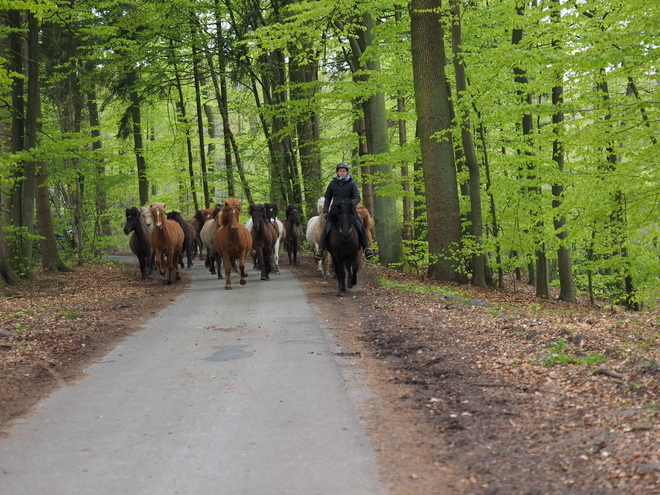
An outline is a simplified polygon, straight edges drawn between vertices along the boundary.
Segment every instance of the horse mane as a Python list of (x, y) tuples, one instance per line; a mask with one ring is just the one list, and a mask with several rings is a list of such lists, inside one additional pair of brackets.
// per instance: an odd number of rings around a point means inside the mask
[(347, 212), (354, 215), (355, 207), (351, 200), (339, 200), (332, 202), (331, 207), (329, 211), (329, 217), (332, 223), (336, 223), (337, 219), (341, 213)]
[(226, 199), (225, 203), (220, 212), (220, 225), (222, 226), (226, 225), (229, 219), (229, 214), (232, 209), (237, 209), (240, 214), (242, 206), (239, 199), (235, 198), (231, 198), (227, 200)]
[(359, 215), (366, 230), (370, 229), (372, 225), (372, 218), (369, 211), (367, 209), (361, 202), (355, 207)]
[(323, 196), (317, 200), (317, 212), (320, 217), (323, 213), (323, 210), (325, 201), (325, 197)]

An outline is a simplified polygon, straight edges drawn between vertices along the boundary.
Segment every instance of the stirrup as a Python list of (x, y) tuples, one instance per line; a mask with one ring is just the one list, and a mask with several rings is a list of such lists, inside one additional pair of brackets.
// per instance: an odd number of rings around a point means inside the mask
[(323, 249), (319, 249), (315, 254), (315, 259), (319, 260), (320, 261), (322, 260), (324, 255), (324, 251)]
[(364, 249), (364, 254), (366, 259), (371, 259), (373, 256), (374, 258), (374, 253), (372, 249), (368, 247)]

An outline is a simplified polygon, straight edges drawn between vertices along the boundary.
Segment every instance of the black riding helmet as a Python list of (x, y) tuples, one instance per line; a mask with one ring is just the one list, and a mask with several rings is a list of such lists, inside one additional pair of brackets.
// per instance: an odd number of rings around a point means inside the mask
[(340, 168), (343, 168), (347, 170), (348, 173), (349, 169), (349, 165), (347, 163), (343, 162), (337, 164), (336, 169), (337, 172)]

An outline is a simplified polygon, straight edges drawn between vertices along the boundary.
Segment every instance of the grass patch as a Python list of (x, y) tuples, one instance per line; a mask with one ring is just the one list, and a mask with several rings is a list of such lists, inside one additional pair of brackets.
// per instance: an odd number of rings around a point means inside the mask
[(543, 366), (551, 367), (557, 365), (564, 365), (573, 364), (585, 366), (589, 366), (604, 363), (608, 358), (603, 354), (580, 355), (570, 352), (568, 342), (564, 339), (559, 339), (550, 350), (550, 354), (543, 360)]

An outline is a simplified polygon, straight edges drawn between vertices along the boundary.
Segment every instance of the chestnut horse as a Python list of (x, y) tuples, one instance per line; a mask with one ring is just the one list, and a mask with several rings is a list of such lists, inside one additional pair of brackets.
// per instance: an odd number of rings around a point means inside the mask
[(297, 258), (300, 240), (303, 231), (300, 219), (300, 215), (298, 205), (291, 204), (286, 207), (284, 228), (285, 232), (285, 244), (287, 251), (289, 261), (289, 265), (298, 265)]
[(231, 279), (231, 270), (240, 273), (240, 284), (245, 286), (247, 274), (245, 268), (245, 264), (247, 255), (252, 246), (252, 237), (249, 231), (244, 226), (239, 223), (239, 216), (241, 209), (241, 201), (235, 198), (230, 198), (225, 203), (220, 214), (220, 221), (221, 227), (215, 233), (213, 240), (213, 245), (218, 261), (218, 279), (222, 278), (220, 271), (220, 258), (224, 264), (226, 281), (225, 290), (232, 290)]
[(126, 219), (126, 223), (124, 229), (126, 235), (132, 232), (129, 242), (129, 246), (131, 250), (138, 258), (142, 279), (151, 278), (153, 275), (153, 250), (149, 238), (149, 229), (146, 223), (143, 221), (140, 209), (135, 207), (127, 208), (125, 213)]
[(184, 267), (184, 263), (183, 259), (185, 254), (187, 258), (187, 268), (191, 268), (193, 265), (193, 246), (197, 235), (194, 228), (191, 224), (184, 220), (180, 212), (172, 211), (167, 213), (167, 219), (176, 221), (180, 226), (184, 233), (184, 240), (182, 249), (179, 260), (179, 263), (182, 269)]
[(249, 212), (252, 219), (252, 227), (251, 231), (252, 239), (252, 243), (256, 254), (257, 264), (261, 270), (261, 280), (270, 280), (269, 275), (272, 270), (271, 257), (276, 242), (279, 235), (274, 224), (268, 221), (266, 214), (266, 204), (252, 204), (249, 208)]
[(166, 203), (152, 203), (150, 207), (150, 211), (153, 216), (154, 222), (154, 228), (150, 235), (150, 241), (155, 253), (156, 263), (159, 268), (159, 272), (164, 276), (167, 269), (167, 276), (165, 283), (169, 285), (172, 283), (173, 274), (176, 280), (180, 280), (178, 261), (182, 250), (184, 239), (184, 234), (182, 229), (176, 221), (167, 219), (165, 213)]

